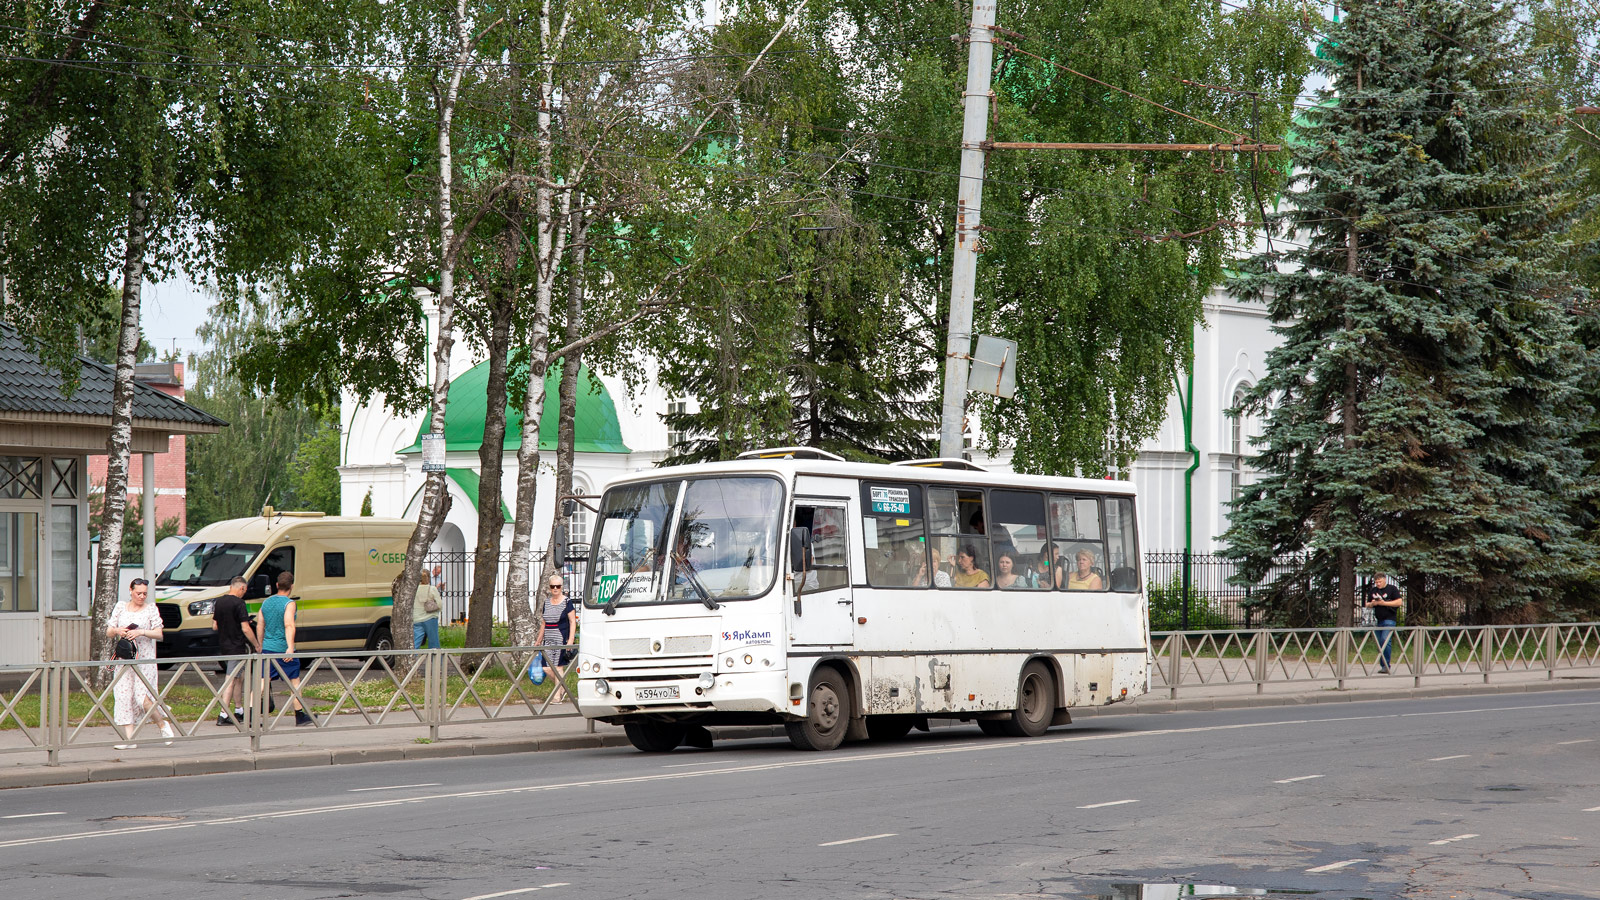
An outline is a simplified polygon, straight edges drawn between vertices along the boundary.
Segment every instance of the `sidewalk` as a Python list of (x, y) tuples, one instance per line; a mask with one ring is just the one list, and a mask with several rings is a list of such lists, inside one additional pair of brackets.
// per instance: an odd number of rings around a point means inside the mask
[[(623, 746), (629, 744), (620, 727), (596, 723), (592, 734), (581, 716), (501, 722), (485, 720), (446, 726), (437, 742), (429, 742), (425, 725), (361, 730), (293, 728), (263, 736), (261, 751), (251, 752), (246, 738), (206, 722), (195, 727), (196, 738), (181, 739), (169, 748), (147, 726), (134, 751), (118, 751), (106, 746), (63, 749), (61, 766), (47, 766), (45, 751), (33, 749), (26, 736), (16, 729), (0, 730), (0, 789), (145, 778), (415, 759), (430, 759)], [(1480, 675), (1432, 676), (1422, 688), (1410, 688), (1409, 679), (1355, 679), (1342, 691), (1302, 684), (1268, 685), (1266, 693), (1257, 694), (1253, 685), (1183, 686), (1178, 700), (1169, 700), (1163, 687), (1135, 701), (1102, 707), (1072, 709), (1077, 722), (1102, 716), (1363, 701), (1520, 693), (1600, 688), (1600, 675), (1559, 676), (1552, 682), (1541, 672), (1495, 674), (1493, 683), (1484, 685)], [(717, 741), (784, 737), (782, 726), (712, 728)], [(86, 729), (85, 740), (109, 741), (117, 739), (111, 728)]]

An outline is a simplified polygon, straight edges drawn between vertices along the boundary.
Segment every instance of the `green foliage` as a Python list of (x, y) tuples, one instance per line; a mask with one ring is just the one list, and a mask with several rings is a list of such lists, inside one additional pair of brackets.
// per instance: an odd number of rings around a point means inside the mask
[(1302, 173), (1282, 221), (1290, 243), (1281, 258), (1258, 255), (1232, 285), (1237, 295), (1266, 303), (1284, 343), (1267, 355), (1268, 375), (1249, 392), (1243, 407), (1268, 417), (1256, 465), (1268, 474), (1237, 502), (1226, 539), (1246, 578), (1258, 578), (1275, 556), (1309, 550), (1310, 559), (1298, 577), (1315, 584), (1337, 580), (1339, 552), (1354, 552), (1364, 570), (1401, 573), (1409, 613), (1425, 621), (1522, 619), (1533, 604), (1553, 604), (1590, 563), (1571, 514), (1571, 502), (1594, 497), (1575, 438), (1593, 412), (1581, 389), (1595, 358), (1575, 337), (1572, 311), (1588, 308), (1588, 295), (1562, 270), (1571, 248), (1553, 240), (1591, 209), (1557, 125), (1555, 103), (1530, 91), (1525, 102), (1507, 105), (1504, 86), (1528, 80), (1515, 61), (1528, 57), (1528, 32), (1512, 26), (1512, 7), (1482, 0), (1356, 5), (1330, 31), (1323, 67), (1333, 86), (1305, 119), (1293, 161)]
[(374, 515), (372, 501), (372, 489), (370, 488), (364, 497), (360, 508), (359, 515), (363, 517), (371, 517)]
[[(1226, 224), (1258, 217), (1256, 185), (1270, 199), (1281, 159), (1163, 152), (995, 151), (988, 154), (975, 326), (1019, 342), (1016, 399), (976, 401), (989, 445), (1014, 444), (1013, 465), (1026, 472), (1100, 474), (1127, 463), (1164, 419), (1173, 370), (1189, 366), (1190, 339), (1205, 294), (1221, 281), (1225, 264), (1245, 233)], [(1252, 113), (1263, 141), (1284, 135), (1308, 62), (1299, 4), (1262, 0), (1238, 8), (1181, 0), (1113, 4), (1089, 0), (1049, 0), (1000, 8), (1000, 26), (1021, 34), (1015, 50), (997, 50), (996, 109), (990, 136), (996, 141), (1217, 142), (1236, 138), (1105, 86), (1113, 85), (1242, 135), (1252, 134)], [(927, 348), (925, 359), (942, 360), (956, 194), (966, 49), (962, 41), (915, 40), (967, 32), (963, 4), (906, 4), (851, 0), (841, 12), (863, 35), (849, 46), (867, 102), (851, 125), (850, 142), (868, 145), (872, 163), (861, 202), (896, 251), (912, 338)], [(1185, 84), (1184, 80), (1261, 93), (1259, 106), (1247, 96)], [(1100, 84), (1055, 66), (1067, 64)]]
[[(82, 325), (82, 355), (106, 365), (115, 366), (119, 339), (122, 304), (119, 287), (109, 282), (102, 284), (97, 301), (92, 298), (84, 310), (84, 319)], [(144, 338), (141, 327), (141, 335), (135, 357), (136, 362), (151, 361), (155, 356), (155, 351)]]
[[(1180, 573), (1172, 576), (1166, 584), (1147, 584), (1147, 593), (1151, 630), (1176, 630), (1184, 626), (1184, 595)], [(1210, 596), (1191, 586), (1189, 594), (1188, 627), (1193, 630), (1237, 628), (1241, 625), (1226, 614), (1219, 599)]]
[(339, 431), (321, 412), (299, 403), (285, 403), (263, 394), (240, 378), (232, 365), (237, 352), (263, 329), (264, 307), (230, 318), (219, 305), (210, 322), (199, 331), (211, 348), (195, 361), (195, 388), (186, 395), (186, 401), (230, 423), (218, 434), (193, 436), (188, 439), (187, 506), (189, 528), (193, 530), (218, 520), (256, 516), (264, 505), (335, 512), (339, 510)]
[[(121, 563), (126, 566), (141, 565), (144, 559), (143, 546), (143, 510), (142, 497), (130, 494), (124, 517), (124, 529), (122, 537)], [(90, 517), (88, 523), (91, 540), (98, 540), (100, 536), (100, 526), (104, 504), (104, 490), (91, 491), (89, 502)], [(154, 535), (157, 542), (179, 533), (179, 521), (175, 516), (162, 520), (158, 520)]]

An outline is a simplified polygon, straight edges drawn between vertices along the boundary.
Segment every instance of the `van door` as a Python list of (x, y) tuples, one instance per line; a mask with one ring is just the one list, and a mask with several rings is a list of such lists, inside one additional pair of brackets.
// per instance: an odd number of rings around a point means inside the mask
[(850, 576), (847, 504), (845, 500), (797, 498), (792, 525), (811, 529), (811, 546), (803, 571), (791, 574), (789, 599), (793, 601), (798, 594), (798, 613), (793, 602), (787, 604), (792, 643), (796, 645), (836, 646), (853, 644), (855, 616)]

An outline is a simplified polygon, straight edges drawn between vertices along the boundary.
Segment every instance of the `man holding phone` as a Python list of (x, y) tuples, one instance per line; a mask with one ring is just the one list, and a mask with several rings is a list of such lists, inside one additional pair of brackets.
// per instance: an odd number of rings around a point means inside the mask
[(1374, 576), (1373, 583), (1367, 588), (1365, 601), (1367, 606), (1374, 610), (1375, 627), (1380, 648), (1380, 674), (1390, 674), (1391, 642), (1393, 633), (1397, 626), (1399, 610), (1403, 604), (1401, 593), (1397, 587), (1388, 583), (1387, 576), (1381, 573)]

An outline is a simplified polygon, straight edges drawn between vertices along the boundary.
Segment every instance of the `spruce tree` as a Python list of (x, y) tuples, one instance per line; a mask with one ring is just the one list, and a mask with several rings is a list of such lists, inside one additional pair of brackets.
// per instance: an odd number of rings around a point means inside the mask
[(1561, 269), (1562, 235), (1578, 213), (1572, 161), (1551, 112), (1505, 88), (1526, 81), (1516, 70), (1527, 43), (1507, 6), (1485, 0), (1367, 1), (1350, 5), (1345, 19), (1331, 27), (1320, 56), (1331, 86), (1306, 120), (1294, 161), (1298, 172), (1280, 255), (1260, 254), (1232, 286), (1237, 295), (1265, 302), (1284, 342), (1267, 356), (1268, 375), (1249, 392), (1243, 407), (1268, 416), (1256, 464), (1266, 475), (1239, 498), (1225, 540), (1249, 577), (1259, 577), (1276, 554), (1307, 552), (1307, 562), (1277, 586), (1279, 609), (1319, 610), (1293, 593), (1337, 586), (1338, 624), (1351, 624), (1357, 571), (1399, 574), (1409, 598), (1411, 620), (1449, 617), (1488, 622), (1527, 615), (1533, 604), (1552, 601), (1584, 565), (1569, 501), (1592, 491), (1573, 438), (1590, 414), (1578, 381), (1593, 361), (1575, 338), (1572, 313), (1587, 297)]

